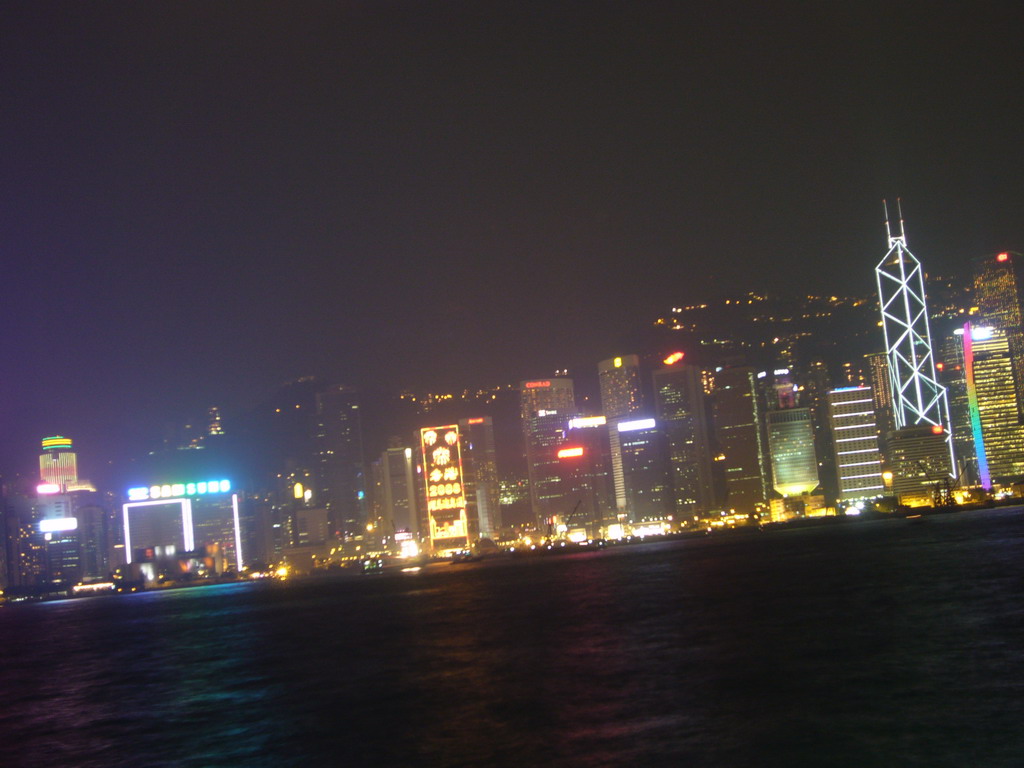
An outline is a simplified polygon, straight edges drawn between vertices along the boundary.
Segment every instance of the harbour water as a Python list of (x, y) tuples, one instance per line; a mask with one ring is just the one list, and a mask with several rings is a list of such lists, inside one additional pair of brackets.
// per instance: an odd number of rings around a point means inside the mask
[(720, 535), (557, 556), (494, 560), (353, 578), (286, 583), (249, 583), (2, 607), (0, 611), (0, 766), (303, 766), (650, 765), (1007, 766), (1024, 764), (1024, 510), (1009, 508), (930, 517), (922, 524), (898, 520)]

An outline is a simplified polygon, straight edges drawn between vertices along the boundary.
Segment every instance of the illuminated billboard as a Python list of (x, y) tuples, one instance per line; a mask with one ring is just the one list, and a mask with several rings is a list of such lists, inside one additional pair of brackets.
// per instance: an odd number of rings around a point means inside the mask
[(170, 499), (230, 492), (232, 487), (230, 481), (225, 479), (193, 482), (164, 484), (141, 487), (128, 488), (127, 495), (130, 501), (144, 501), (154, 499)]
[(627, 432), (651, 429), (655, 428), (656, 424), (655, 419), (643, 419), (634, 421), (620, 422), (617, 428), (620, 433)]
[(77, 530), (78, 526), (77, 518), (70, 517), (64, 518), (53, 518), (41, 520), (38, 525), (39, 531), (43, 533), (61, 532)]
[(469, 535), (461, 456), (461, 444), (458, 425), (421, 428), (421, 443), (430, 541), (432, 549), (436, 552), (467, 547), (469, 543)]

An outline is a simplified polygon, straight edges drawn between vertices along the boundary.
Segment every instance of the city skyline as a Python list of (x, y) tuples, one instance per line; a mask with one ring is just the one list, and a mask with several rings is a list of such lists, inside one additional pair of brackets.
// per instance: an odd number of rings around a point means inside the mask
[(871, 270), (882, 239), (881, 198), (902, 196), (914, 250), (932, 273), (957, 271), (982, 254), (1019, 249), (1024, 238), (1015, 98), (1021, 67), (1012, 53), (1017, 11), (933, 9), (927, 18), (890, 6), (808, 10), (797, 6), (700, 11), (669, 5), (562, 4), (541, 9), (452, 3), (440, 11), (408, 3), (264, 7), (246, 12), (197, 4), (88, 6), (10, 4), (0, 12), (12, 34), (0, 54), (7, 116), (0, 129), (12, 156), (4, 176), (7, 322), (1, 348), (10, 372), (3, 382), (3, 472), (25, 471), (40, 437), (67, 433), (89, 458), (139, 450), (165, 428), (213, 405), (253, 406), (278, 384), (311, 374), (361, 388), (451, 389), (548, 375), (558, 367), (590, 372), (595, 361), (626, 352), (621, 337), (667, 306), (708, 295), (799, 286), (809, 292), (871, 294)]

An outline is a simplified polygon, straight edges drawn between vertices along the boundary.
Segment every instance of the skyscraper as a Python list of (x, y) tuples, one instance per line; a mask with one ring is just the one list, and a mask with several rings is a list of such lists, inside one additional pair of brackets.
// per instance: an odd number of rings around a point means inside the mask
[(980, 315), (980, 322), (975, 325), (991, 327), (1004, 335), (1011, 362), (1016, 403), (1018, 410), (1018, 420), (1024, 422), (1024, 319), (1021, 306), (1020, 279), (1017, 272), (1021, 254), (1008, 251), (974, 260), (974, 300)]
[(317, 393), (314, 444), (315, 477), (317, 485), (314, 501), (328, 510), (328, 522), (333, 535), (359, 532), (365, 522), (365, 487), (360, 409), (356, 389), (339, 384)]
[(621, 511), (626, 508), (626, 495), (618, 430), (616, 426), (619, 421), (629, 418), (643, 408), (639, 359), (638, 355), (626, 355), (607, 359), (598, 363), (598, 372), (602, 411), (608, 422), (611, 456), (612, 476), (617, 508)]
[(462, 439), (464, 476), (467, 510), (475, 540), (479, 538), (494, 538), (501, 526), (499, 485), (493, 419), (488, 416), (463, 419), (458, 422)]
[(923, 271), (919, 262), (908, 249), (901, 214), (899, 236), (892, 236), (887, 215), (886, 226), (889, 250), (875, 269), (879, 295), (893, 405), (894, 422), (897, 430), (910, 427), (936, 426), (945, 440), (948, 455), (947, 473), (952, 474), (955, 467), (946, 391), (937, 381), (924, 287)]
[(715, 373), (713, 420), (716, 438), (721, 454), (720, 461), (723, 468), (726, 494), (725, 506), (739, 513), (753, 514), (765, 500), (761, 467), (764, 450), (760, 426), (760, 408), (756, 390), (754, 369), (746, 367), (725, 368)]
[(619, 420), (615, 426), (619, 439), (626, 499), (626, 510), (631, 523), (665, 520), (673, 511), (669, 462), (665, 435), (653, 417), (631, 420)]
[(1009, 346), (1010, 337), (1003, 329), (966, 323), (962, 332), (964, 368), (968, 397), (968, 407), (980, 482), (983, 487), (991, 489), (994, 481), (1006, 485), (1024, 474), (1024, 428), (1018, 419), (1019, 407), (1014, 379), (1015, 360)]
[(59, 435), (42, 439), (42, 453), (39, 458), (40, 473), (41, 481), (45, 484), (56, 486), (61, 493), (76, 486), (78, 482), (77, 455), (72, 449), (72, 440)]
[(568, 421), (577, 415), (572, 378), (556, 377), (549, 379), (522, 381), (520, 387), (520, 413), (525, 445), (532, 509), (537, 526), (546, 526), (546, 520), (555, 515), (568, 513), (557, 452), (565, 445)]
[(814, 429), (809, 408), (792, 407), (766, 411), (766, 421), (773, 489), (783, 497), (799, 496), (809, 494), (819, 483), (817, 458), (815, 451)]
[(835, 453), (835, 464), (838, 476), (838, 500), (851, 501), (882, 495), (884, 491), (881, 456), (878, 445), (878, 429), (875, 416), (874, 400), (871, 387), (858, 386), (838, 388), (830, 391), (828, 396), (831, 428)]
[(712, 479), (712, 460), (710, 438), (701, 373), (697, 367), (680, 362), (681, 358), (670, 357), (665, 360), (666, 366), (653, 372), (655, 414), (667, 438), (672, 481), (674, 511), (690, 516), (704, 514), (714, 507), (714, 491)]

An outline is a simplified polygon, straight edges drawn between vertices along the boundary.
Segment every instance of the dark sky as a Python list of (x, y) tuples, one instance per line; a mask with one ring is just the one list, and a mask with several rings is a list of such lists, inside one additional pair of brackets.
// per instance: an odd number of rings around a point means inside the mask
[(1021, 15), (1015, 4), (876, 3), (388, 2), (33, 2), (0, 5), (0, 241), (3, 269), (0, 473), (32, 466), (39, 437), (59, 432), (76, 438), (83, 463), (146, 443), (163, 424), (215, 403), (231, 408), (253, 403), (276, 384), (308, 373), (371, 387), (479, 385), (513, 381), (567, 365), (585, 375), (625, 328), (648, 322), (668, 305), (725, 289), (795, 287), (831, 293), (872, 291), (872, 268), (885, 250), (880, 199), (903, 196), (910, 246), (932, 272), (957, 268), (973, 255), (1024, 246)]

